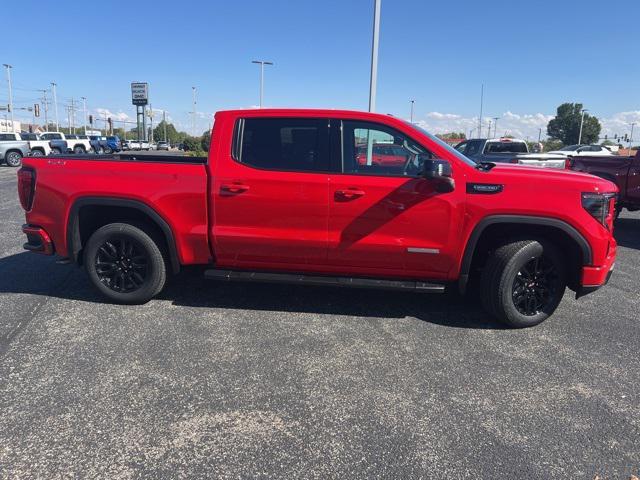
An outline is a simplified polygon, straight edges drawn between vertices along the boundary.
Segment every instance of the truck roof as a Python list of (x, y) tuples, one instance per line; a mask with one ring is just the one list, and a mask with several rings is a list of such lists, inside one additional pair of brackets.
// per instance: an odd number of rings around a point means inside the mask
[(323, 109), (301, 108), (253, 108), (249, 109), (236, 109), (219, 111), (215, 114), (228, 114), (238, 116), (244, 115), (259, 116), (283, 116), (290, 115), (294, 116), (298, 115), (313, 116), (333, 116), (337, 115), (352, 116), (375, 118), (386, 118), (391, 117), (399, 119), (390, 114), (386, 114), (342, 109)]

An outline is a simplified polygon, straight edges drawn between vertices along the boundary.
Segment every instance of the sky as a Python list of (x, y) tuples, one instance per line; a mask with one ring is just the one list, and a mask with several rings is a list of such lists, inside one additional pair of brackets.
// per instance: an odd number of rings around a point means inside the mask
[[(151, 105), (157, 110), (166, 110), (168, 118), (182, 130), (191, 131), (192, 86), (197, 87), (197, 134), (208, 128), (215, 110), (255, 107), (259, 102), (259, 67), (250, 61), (261, 58), (275, 63), (265, 68), (265, 106), (368, 109), (373, 0), (307, 0), (111, 1), (98, 8), (87, 2), (31, 0), (27, 12), (22, 2), (8, 1), (2, 8), (4, 21), (0, 63), (12, 64), (15, 107), (31, 106), (50, 84), (56, 81), (60, 122), (67, 126), (65, 106), (86, 96), (88, 110), (95, 115), (106, 113), (116, 120), (135, 120), (135, 108), (131, 105), (130, 82), (149, 81)], [(477, 128), (482, 84), (484, 88), (483, 129), (492, 117), (499, 117), (496, 133), (535, 138), (562, 102), (580, 102), (603, 123), (603, 134), (628, 133), (631, 121), (640, 121), (640, 47), (636, 23), (640, 15), (640, 0), (586, 0), (484, 1), (382, 0), (376, 111), (409, 119), (411, 99), (415, 100), (414, 120), (435, 134)], [(0, 104), (8, 103), (7, 82), (4, 70), (0, 84)], [(15, 110), (17, 118), (30, 122), (30, 114)], [(78, 111), (76, 123), (81, 123), (82, 110)]]

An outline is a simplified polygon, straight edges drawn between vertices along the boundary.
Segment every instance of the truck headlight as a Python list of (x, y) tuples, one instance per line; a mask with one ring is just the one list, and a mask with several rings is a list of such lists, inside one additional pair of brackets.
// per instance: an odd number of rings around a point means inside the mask
[(616, 193), (600, 193), (586, 192), (582, 194), (582, 206), (591, 216), (612, 232), (615, 207)]

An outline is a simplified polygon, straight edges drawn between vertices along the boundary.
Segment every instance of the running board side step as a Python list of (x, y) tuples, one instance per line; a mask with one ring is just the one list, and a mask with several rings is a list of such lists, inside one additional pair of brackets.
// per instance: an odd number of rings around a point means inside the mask
[(284, 273), (261, 272), (208, 269), (204, 273), (205, 278), (211, 280), (246, 281), (311, 285), (318, 286), (339, 286), (361, 288), (370, 288), (414, 291), (436, 293), (444, 293), (446, 285), (439, 283), (431, 283), (422, 281), (379, 279), (355, 277), (338, 277)]

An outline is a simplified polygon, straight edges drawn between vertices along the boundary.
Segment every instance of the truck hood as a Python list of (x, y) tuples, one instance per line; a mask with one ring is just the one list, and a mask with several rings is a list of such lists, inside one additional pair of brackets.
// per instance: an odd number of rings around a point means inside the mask
[(590, 174), (572, 171), (573, 170), (549, 169), (543, 169), (514, 164), (507, 164), (497, 163), (488, 173), (487, 181), (494, 182), (498, 180), (507, 184), (513, 182), (521, 182), (541, 184), (542, 186), (547, 185), (556, 187), (561, 184), (567, 188), (579, 190), (585, 192), (596, 192), (605, 193), (618, 192), (617, 186), (612, 182)]

